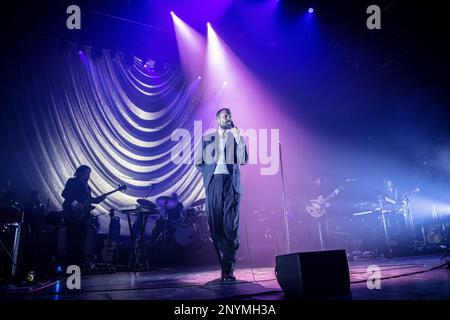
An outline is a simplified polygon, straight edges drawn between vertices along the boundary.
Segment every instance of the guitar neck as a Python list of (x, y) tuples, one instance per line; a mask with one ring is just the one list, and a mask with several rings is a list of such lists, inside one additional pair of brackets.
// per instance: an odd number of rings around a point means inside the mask
[(107, 197), (108, 196), (120, 190), (118, 189), (111, 191), (103, 194), (103, 196)]
[(334, 191), (325, 198), (324, 199), (325, 202), (333, 198), (339, 193), (339, 189), (337, 189)]

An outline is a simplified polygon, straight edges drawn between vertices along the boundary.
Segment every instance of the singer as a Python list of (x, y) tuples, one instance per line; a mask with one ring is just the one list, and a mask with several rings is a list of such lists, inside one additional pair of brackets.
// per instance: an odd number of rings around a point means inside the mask
[(247, 148), (238, 128), (234, 126), (230, 109), (222, 107), (216, 114), (218, 129), (212, 134), (203, 137), (201, 159), (197, 159), (196, 166), (202, 174), (206, 197), (206, 207), (211, 237), (222, 268), (221, 281), (236, 281), (234, 274), (237, 253), (239, 246), (239, 208), (242, 191), (239, 166), (247, 163), (248, 159)]

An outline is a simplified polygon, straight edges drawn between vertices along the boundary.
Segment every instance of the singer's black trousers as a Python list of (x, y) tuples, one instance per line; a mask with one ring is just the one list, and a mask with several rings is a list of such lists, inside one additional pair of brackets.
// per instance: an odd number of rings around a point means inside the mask
[(230, 176), (226, 174), (213, 175), (206, 194), (206, 201), (209, 226), (213, 243), (221, 265), (223, 276), (231, 273), (235, 270), (237, 252), (239, 247), (239, 213), (240, 195), (234, 191)]

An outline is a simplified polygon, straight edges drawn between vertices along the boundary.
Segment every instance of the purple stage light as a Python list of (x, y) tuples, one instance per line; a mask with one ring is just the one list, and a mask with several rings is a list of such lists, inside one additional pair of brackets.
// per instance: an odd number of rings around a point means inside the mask
[(203, 79), (201, 78), (203, 77), (199, 75), (197, 78), (199, 80)]
[(149, 59), (149, 61), (148, 59), (144, 65), (144, 68), (147, 68), (154, 69), (156, 65), (156, 61), (151, 59)]
[(311, 15), (314, 11), (314, 10), (311, 6), (308, 10), (308, 11)]
[(207, 23), (207, 69), (206, 76), (208, 83), (208, 87), (207, 91), (212, 90), (208, 93), (213, 93), (217, 90), (224, 87), (223, 79), (230, 79), (229, 76), (230, 68), (226, 54), (226, 50), (224, 44), (220, 40), (218, 36), (215, 31), (209, 23)]
[(177, 43), (181, 61), (184, 69), (191, 79), (195, 79), (202, 70), (203, 60), (204, 60), (206, 43), (204, 37), (183, 21), (171, 10), (172, 21), (173, 19)]

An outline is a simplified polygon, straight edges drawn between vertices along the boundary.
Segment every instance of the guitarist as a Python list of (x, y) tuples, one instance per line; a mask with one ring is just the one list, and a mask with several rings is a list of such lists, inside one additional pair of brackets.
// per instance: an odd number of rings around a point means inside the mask
[[(323, 194), (322, 182), (320, 178), (316, 178), (311, 189), (311, 197), (307, 203), (305, 207), (306, 210), (309, 215), (314, 218), (318, 233), (320, 248), (321, 250), (325, 250), (325, 248), (329, 242), (328, 235), (327, 209), (330, 205), (329, 201), (335, 197), (344, 189), (340, 186), (332, 192), (328, 194)], [(314, 249), (317, 250), (317, 245), (314, 243)]]
[(90, 166), (82, 165), (76, 169), (73, 179), (69, 178), (62, 193), (62, 197), (64, 198), (63, 209), (64, 218), (66, 222), (67, 230), (67, 261), (68, 265), (77, 265), (82, 268), (84, 264), (84, 246), (86, 238), (87, 228), (91, 209), (91, 204), (96, 204), (100, 203), (105, 199), (105, 195), (94, 198), (91, 195), (91, 190), (88, 184), (91, 172)]

